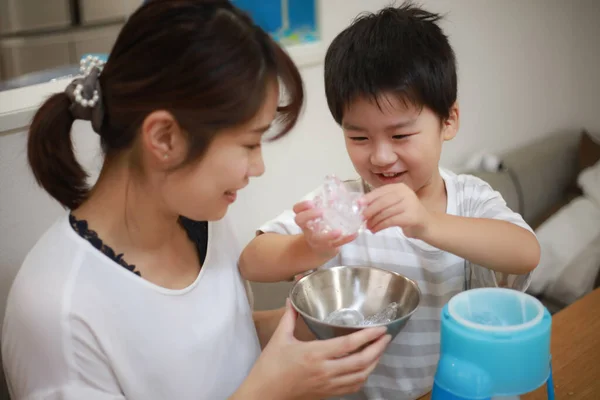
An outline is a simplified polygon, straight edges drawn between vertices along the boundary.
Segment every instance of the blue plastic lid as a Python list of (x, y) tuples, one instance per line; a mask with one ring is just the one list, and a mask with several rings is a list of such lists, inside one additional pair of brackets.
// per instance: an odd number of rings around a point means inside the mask
[(540, 323), (544, 315), (544, 307), (540, 301), (534, 297), (512, 289), (489, 288), (466, 291), (453, 297), (448, 304), (448, 311), (451, 317), (468, 329), (491, 332), (513, 332), (526, 330)]

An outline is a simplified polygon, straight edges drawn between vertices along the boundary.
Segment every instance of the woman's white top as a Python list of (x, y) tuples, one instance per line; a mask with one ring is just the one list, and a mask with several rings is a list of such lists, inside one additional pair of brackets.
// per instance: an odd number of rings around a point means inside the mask
[(244, 283), (239, 274), (237, 264), (240, 251), (227, 220), (209, 223), (206, 259), (196, 280), (187, 289), (169, 290), (150, 283), (107, 257), (75, 232), (66, 215), (48, 230), (29, 253), (10, 291), (1, 340), (4, 366), (12, 399), (100, 400), (115, 399), (140, 400), (216, 400), (228, 398), (244, 380), (261, 352)]

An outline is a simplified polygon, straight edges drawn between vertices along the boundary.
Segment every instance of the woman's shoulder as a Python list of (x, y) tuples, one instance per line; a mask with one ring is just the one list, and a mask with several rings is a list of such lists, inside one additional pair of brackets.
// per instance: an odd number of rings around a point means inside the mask
[(2, 345), (15, 346), (26, 339), (43, 342), (47, 344), (60, 346), (64, 328), (62, 324), (66, 315), (70, 314), (69, 306), (78, 302), (70, 297), (69, 288), (73, 285), (75, 268), (81, 255), (80, 245), (69, 237), (68, 230), (68, 218), (66, 215), (53, 224), (40, 238), (27, 255), (18, 272), (12, 284), (7, 301), (3, 330)]
[(23, 262), (17, 276), (28, 275), (27, 279), (48, 275), (48, 276), (60, 274), (68, 269), (64, 262), (74, 260), (74, 256), (81, 250), (82, 244), (75, 240), (76, 232), (69, 232), (70, 226), (67, 214), (54, 222), (42, 235), (28, 253)]
[(46, 325), (53, 318), (58, 318), (70, 310), (67, 308), (81, 303), (80, 299), (73, 299), (74, 294), (83, 292), (74, 290), (79, 283), (86, 280), (86, 274), (81, 272), (83, 265), (93, 267), (92, 263), (105, 262), (102, 258), (96, 257), (90, 244), (74, 232), (69, 223), (68, 214), (58, 220), (46, 230), (26, 256), (12, 284), (7, 301), (6, 319), (9, 319), (11, 310), (18, 314), (20, 319), (29, 323)]

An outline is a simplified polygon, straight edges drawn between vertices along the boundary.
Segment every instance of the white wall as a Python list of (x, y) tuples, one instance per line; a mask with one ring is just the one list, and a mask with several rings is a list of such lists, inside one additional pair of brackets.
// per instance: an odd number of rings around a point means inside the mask
[[(596, 116), (600, 110), (600, 50), (597, 40), (600, 35), (600, 6), (596, 0), (565, 1), (561, 0), (426, 0), (423, 4), (437, 11), (449, 12), (444, 26), (455, 48), (459, 64), (459, 96), (462, 109), (462, 124), (459, 136), (444, 149), (443, 164), (450, 166), (457, 164), (477, 148), (497, 151), (507, 149), (562, 128), (576, 129), (583, 126), (600, 133), (600, 123)], [(250, 239), (258, 225), (292, 204), (308, 190), (319, 184), (326, 173), (334, 173), (344, 176), (352, 175), (353, 171), (345, 153), (341, 132), (329, 115), (324, 95), (322, 65), (302, 70), (307, 92), (307, 105), (301, 122), (292, 134), (279, 142), (265, 145), (266, 174), (253, 182), (241, 195), (231, 212), (235, 219), (240, 240), (244, 242)], [(35, 185), (26, 164), (26, 128), (22, 130), (0, 135), (0, 311), (3, 290), (16, 272), (28, 249), (62, 210)], [(379, 0), (323, 0), (322, 7), (325, 40), (329, 40), (361, 11), (378, 9), (390, 2)], [(86, 165), (91, 166), (100, 161), (97, 149), (97, 137), (83, 124), (77, 124), (76, 129), (78, 147)]]
[[(442, 162), (447, 167), (457, 166), (476, 150), (502, 151), (558, 130), (585, 127), (600, 134), (600, 122), (596, 117), (600, 110), (600, 46), (597, 41), (600, 36), (600, 1), (590, 0), (565, 2), (561, 0), (424, 0), (423, 4), (433, 10), (447, 14), (443, 26), (454, 47), (459, 65), (459, 100), (461, 107), (461, 128), (458, 136), (444, 147)], [(297, 129), (288, 138), (265, 146), (266, 173), (246, 189), (232, 211), (238, 223), (238, 232), (242, 241), (249, 240), (259, 224), (273, 217), (284, 208), (292, 206), (297, 199), (320, 183), (326, 173), (335, 173), (346, 176), (354, 173), (346, 154), (340, 130), (330, 117), (324, 94), (322, 66), (302, 70), (307, 90), (307, 106), (304, 117)], [(336, 34), (359, 12), (367, 8), (375, 10), (389, 3), (388, 1), (327, 0), (324, 12), (326, 28), (329, 21), (336, 26), (325, 32), (326, 40)]]

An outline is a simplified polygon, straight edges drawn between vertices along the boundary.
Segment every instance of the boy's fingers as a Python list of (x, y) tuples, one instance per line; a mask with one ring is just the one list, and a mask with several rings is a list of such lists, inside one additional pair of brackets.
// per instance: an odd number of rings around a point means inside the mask
[(395, 217), (399, 217), (403, 214), (405, 206), (400, 203), (395, 203), (388, 207), (383, 209), (379, 212), (371, 217), (367, 222), (367, 228), (371, 229), (385, 221)]
[(333, 230), (335, 231), (331, 231), (323, 233), (317, 233), (313, 235), (313, 240), (311, 241), (319, 243), (322, 245), (327, 245), (336, 240), (341, 236), (341, 232), (338, 230)]
[(385, 185), (381, 187), (375, 189), (370, 192), (363, 195), (360, 200), (362, 204), (368, 205), (378, 198), (385, 196), (390, 193), (401, 191), (402, 192), (406, 190), (410, 190), (404, 183), (400, 183), (396, 184)]
[(385, 209), (397, 203), (401, 203), (403, 199), (391, 194), (387, 194), (379, 197), (370, 203), (363, 212), (363, 218), (367, 221), (380, 212)]
[(400, 216), (390, 218), (382, 221), (375, 225), (368, 228), (372, 233), (375, 233), (393, 226), (397, 226), (401, 228), (406, 228), (405, 219)]
[(310, 209), (314, 207), (314, 205), (311, 201), (307, 200), (298, 203), (294, 205), (293, 209), (294, 213), (296, 213), (297, 214)]
[(388, 191), (388, 187), (392, 185), (386, 185), (375, 189), (361, 196), (360, 200), (363, 204), (367, 205), (369, 204), (379, 197), (386, 194)]
[(304, 228), (307, 226), (308, 222), (312, 220), (321, 216), (323, 212), (319, 209), (309, 209), (304, 211), (297, 213), (295, 220), (296, 223), (299, 227)]
[(337, 248), (349, 243), (353, 241), (358, 237), (358, 233), (355, 233), (355, 234), (343, 237), (339, 239), (332, 242), (331, 241), (331, 246)]

